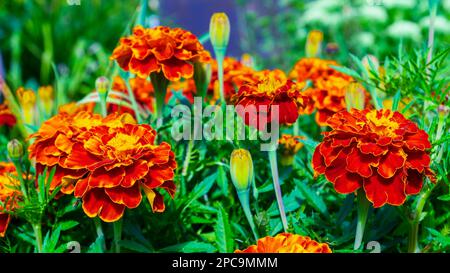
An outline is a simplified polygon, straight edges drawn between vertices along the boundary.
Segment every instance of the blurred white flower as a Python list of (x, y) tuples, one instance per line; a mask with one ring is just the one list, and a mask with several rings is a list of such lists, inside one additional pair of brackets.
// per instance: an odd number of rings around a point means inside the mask
[(444, 8), (444, 9), (446, 12), (450, 12), (450, 0), (442, 0), (442, 4)]
[(299, 18), (300, 23), (320, 23), (324, 25), (325, 26), (330, 26), (334, 25), (339, 24), (342, 18), (336, 13), (332, 13), (327, 11), (323, 9), (307, 9), (303, 15), (303, 16)]
[[(387, 7), (388, 8), (392, 8), (409, 9), (413, 9), (417, 2), (415, 1), (417, 0), (382, 0), (383, 5)], [(423, 1), (425, 0), (421, 0)]]
[(421, 39), (421, 31), (419, 25), (415, 23), (410, 21), (401, 20), (396, 22), (395, 22), (391, 25), (388, 27), (387, 32), (389, 36), (400, 39), (401, 38), (408, 38), (417, 41)]
[(384, 7), (378, 6), (372, 6), (364, 5), (359, 8), (358, 15), (360, 18), (364, 18), (366, 20), (380, 22), (385, 22), (387, 19), (387, 13)]
[(357, 45), (363, 47), (367, 48), (372, 46), (375, 42), (375, 38), (373, 34), (369, 32), (360, 32), (354, 38)]
[(346, 1), (340, 0), (336, 0), (332, 1), (328, 0), (316, 0), (318, 1), (314, 1), (310, 2), (307, 6), (307, 9), (319, 9), (326, 10), (330, 11), (330, 10), (342, 7), (345, 2)]
[[(436, 16), (435, 21), (435, 30), (436, 32), (445, 33), (450, 33), (450, 21), (448, 20), (444, 17), (440, 16)], [(420, 26), (424, 29), (428, 29), (430, 22), (429, 16), (425, 17), (420, 21)]]

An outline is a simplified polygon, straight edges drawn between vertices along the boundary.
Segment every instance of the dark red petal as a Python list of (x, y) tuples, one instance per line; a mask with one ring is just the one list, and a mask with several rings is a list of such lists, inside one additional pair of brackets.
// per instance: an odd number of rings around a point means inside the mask
[(380, 207), (387, 203), (393, 205), (397, 206), (401, 205), (405, 202), (406, 198), (405, 189), (406, 186), (404, 181), (405, 177), (402, 170), (398, 170), (395, 175), (388, 179), (386, 179), (376, 173), (372, 176), (368, 178), (364, 179), (364, 189), (366, 193), (367, 199), (372, 202), (375, 208)]
[(405, 162), (405, 157), (401, 154), (398, 152), (389, 151), (386, 155), (381, 158), (378, 167), (378, 172), (381, 176), (385, 178), (389, 178), (393, 176), (397, 170), (403, 167)]

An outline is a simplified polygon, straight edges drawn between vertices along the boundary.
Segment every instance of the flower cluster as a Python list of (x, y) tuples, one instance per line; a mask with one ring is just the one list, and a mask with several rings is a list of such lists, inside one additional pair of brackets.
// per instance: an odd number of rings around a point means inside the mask
[(5, 125), (9, 127), (11, 127), (15, 125), (17, 120), (13, 113), (11, 112), (6, 103), (2, 103), (4, 104), (0, 104), (0, 126), (4, 126)]
[(82, 206), (85, 213), (90, 217), (99, 216), (104, 222), (111, 222), (119, 220), (123, 215), (125, 208), (136, 208), (142, 201), (141, 189), (145, 192), (154, 212), (162, 212), (165, 208), (163, 197), (156, 189), (164, 189), (173, 197), (175, 190), (175, 186), (173, 182), (174, 170), (177, 166), (170, 145), (166, 143), (155, 144), (156, 133), (150, 126), (137, 124), (129, 114), (113, 114), (103, 119), (98, 115), (87, 112), (81, 112), (74, 115), (59, 114), (45, 122), (36, 134), (31, 135), (36, 141), (29, 147), (30, 157), (35, 158), (37, 175), (42, 173), (45, 168), (56, 168), (54, 177), (50, 187), (51, 191), (60, 186), (62, 192), (82, 199)]
[[(303, 108), (309, 98), (302, 95), (301, 91), (301, 85), (295, 83), (289, 80), (280, 80), (274, 76), (279, 74), (276, 72), (263, 71), (256, 75), (262, 79), (255, 82), (248, 82), (241, 86), (238, 92), (231, 98), (231, 102), (238, 106), (242, 106), (236, 108), (237, 113), (242, 117), (247, 125), (250, 125), (260, 130), (266, 128), (267, 124), (276, 121), (282, 124), (290, 125), (296, 121), (299, 115), (299, 111)], [(272, 114), (274, 106), (278, 106), (279, 110), (278, 117)]]
[[(350, 86), (354, 81), (353, 78), (338, 71), (332, 68), (331, 65), (338, 66), (336, 62), (328, 60), (324, 60), (313, 58), (305, 58), (300, 60), (299, 60), (290, 74), (290, 78), (297, 80), (297, 82), (305, 82), (309, 80), (311, 81), (312, 87), (305, 90), (305, 95), (310, 97), (309, 103), (305, 108), (303, 113), (310, 114), (315, 110), (317, 110), (315, 118), (317, 123), (322, 126), (327, 126), (327, 119), (339, 111), (346, 109), (345, 95)], [(363, 90), (365, 97), (364, 101), (367, 106), (370, 98), (367, 92)]]
[(6, 211), (11, 211), (17, 208), (17, 202), (21, 196), (21, 192), (17, 189), (19, 186), (19, 181), (12, 177), (18, 175), (14, 166), (14, 164), (10, 163), (0, 162), (0, 225), (0, 237), (4, 236), (9, 224), (10, 220), (10, 214)]
[(273, 237), (269, 236), (262, 238), (258, 240), (256, 245), (250, 245), (247, 249), (243, 250), (236, 250), (235, 253), (330, 253), (332, 252), (327, 243), (319, 243), (306, 236), (302, 236), (294, 234), (286, 233), (281, 233)]
[(120, 67), (125, 70), (137, 75), (142, 78), (147, 78), (153, 72), (162, 72), (167, 79), (171, 81), (177, 81), (182, 78), (192, 78), (194, 71), (192, 62), (210, 62), (210, 54), (203, 47), (195, 35), (188, 31), (178, 28), (172, 28), (161, 26), (148, 29), (136, 25), (131, 36), (120, 38), (120, 43), (114, 50), (111, 59), (116, 60)]
[(424, 175), (434, 181), (434, 176), (429, 167), (430, 163), (429, 149), (431, 148), (427, 133), (419, 128), (415, 123), (405, 118), (402, 114), (385, 109), (379, 110), (358, 110), (354, 109), (350, 112), (342, 111), (329, 118), (328, 123), (332, 130), (324, 133), (325, 137), (315, 150), (312, 163), (316, 173), (323, 174), (333, 184), (336, 191), (345, 194), (351, 193), (361, 188), (365, 191), (368, 200), (373, 203), (374, 207), (382, 207), (385, 203), (398, 206), (404, 203), (407, 195), (413, 195), (419, 193), (422, 187)]

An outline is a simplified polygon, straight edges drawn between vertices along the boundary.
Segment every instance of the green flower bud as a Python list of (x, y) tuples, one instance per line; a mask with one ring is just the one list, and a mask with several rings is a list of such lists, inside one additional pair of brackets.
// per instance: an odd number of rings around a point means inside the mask
[(253, 180), (253, 174), (254, 176), (253, 168), (253, 164), (251, 155), (249, 151), (244, 149), (236, 149), (231, 153), (230, 164), (230, 170), (232, 181), (234, 185), (238, 192), (244, 191), (248, 191), (250, 187)]
[(96, 89), (96, 91), (100, 94), (98, 95), (102, 95), (102, 96), (107, 94), (109, 87), (109, 81), (107, 77), (102, 76), (98, 78), (97, 79), (95, 83)]
[(230, 31), (230, 25), (228, 17), (225, 13), (214, 13), (210, 21), (210, 27), (209, 31), (211, 44), (212, 44), (214, 48), (218, 48), (222, 49), (227, 47), (229, 41)]
[(12, 139), (7, 145), (7, 148), (8, 154), (11, 159), (11, 160), (15, 160), (20, 159), (23, 155), (24, 151), (23, 150), (23, 146), (21, 142), (16, 139)]

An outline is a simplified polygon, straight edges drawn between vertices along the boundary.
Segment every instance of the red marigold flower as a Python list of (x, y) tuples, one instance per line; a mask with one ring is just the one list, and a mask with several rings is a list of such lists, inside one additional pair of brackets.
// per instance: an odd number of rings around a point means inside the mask
[(247, 249), (243, 250), (236, 250), (235, 253), (332, 253), (332, 252), (327, 243), (319, 243), (316, 241), (311, 239), (310, 237), (287, 233), (281, 233), (273, 237), (269, 236), (262, 238), (258, 240), (256, 245), (250, 245)]
[(13, 113), (9, 110), (8, 105), (5, 103), (1, 104), (0, 105), (0, 126), (7, 125), (5, 126), (11, 127), (15, 125), (16, 123), (16, 118)]
[(8, 227), (10, 220), (10, 215), (7, 211), (12, 211), (17, 207), (17, 203), (18, 199), (22, 196), (21, 191), (17, 190), (20, 182), (11, 176), (17, 176), (16, 170), (14, 164), (10, 163), (0, 162), (0, 225), (0, 237), (4, 237), (6, 231)]
[(299, 82), (303, 82), (309, 80), (311, 80), (314, 84), (319, 81), (323, 81), (327, 79), (332, 76), (343, 78), (349, 80), (351, 79), (351, 77), (339, 72), (331, 67), (330, 65), (338, 66), (337, 62), (330, 60), (324, 60), (316, 58), (302, 58), (297, 62), (292, 70), (289, 74), (290, 78)]
[[(299, 110), (304, 106), (308, 98), (302, 95), (301, 90), (302, 86), (289, 80), (278, 80), (268, 72), (260, 72), (270, 76), (253, 83), (247, 83), (241, 86), (238, 93), (231, 98), (231, 102), (238, 106), (244, 106), (236, 109), (237, 113), (242, 117), (247, 125), (250, 125), (260, 130), (264, 129), (268, 123), (274, 122), (277, 117), (280, 124), (293, 124), (297, 119), (299, 114)], [(273, 106), (279, 106), (279, 117), (272, 116), (272, 110)]]
[(163, 71), (164, 77), (171, 81), (178, 81), (181, 77), (186, 78), (192, 78), (194, 70), (192, 62), (210, 62), (210, 54), (203, 47), (195, 35), (188, 31), (178, 28), (171, 28), (163, 26), (148, 29), (136, 25), (131, 36), (120, 39), (120, 43), (114, 50), (111, 59), (116, 60), (121, 68), (132, 73), (137, 75), (142, 78), (147, 78), (151, 73)]
[(314, 153), (312, 163), (314, 169), (317, 174), (323, 174), (333, 184), (336, 191), (343, 194), (348, 194), (363, 188), (368, 200), (373, 203), (374, 207), (380, 207), (386, 204), (398, 206), (405, 202), (407, 195), (418, 194), (422, 188), (424, 175), (434, 181), (434, 175), (429, 167), (430, 163), (429, 149), (431, 148), (427, 133), (419, 128), (415, 123), (405, 118), (402, 114), (385, 109), (377, 110), (358, 110), (354, 109), (349, 112), (341, 111), (328, 119), (328, 125), (333, 129), (329, 132), (325, 132), (323, 141), (319, 144)]

